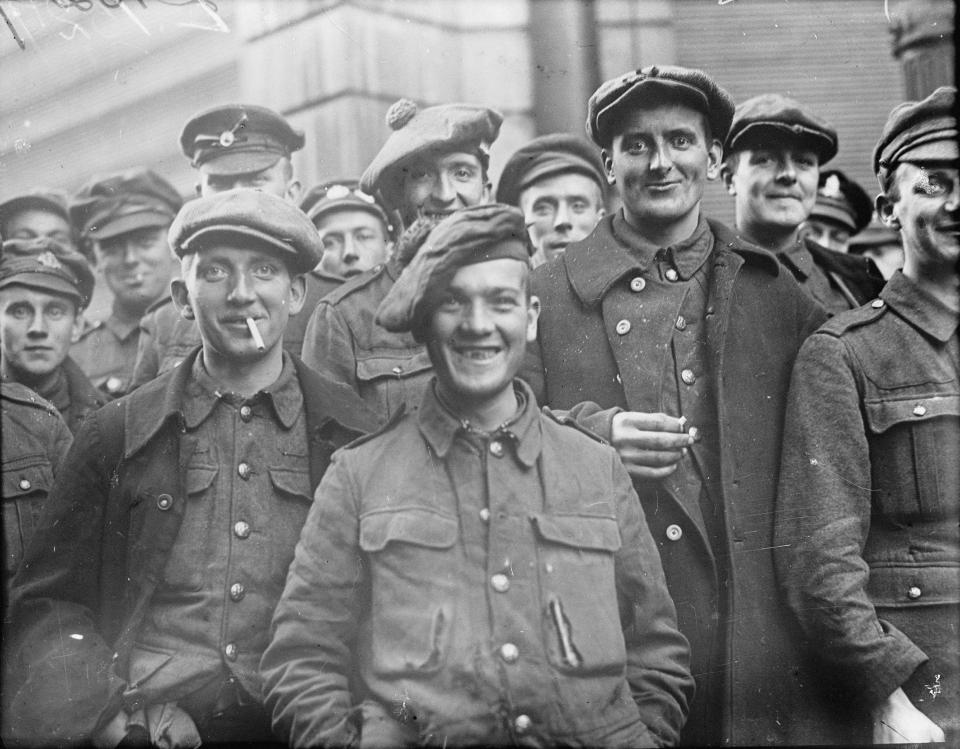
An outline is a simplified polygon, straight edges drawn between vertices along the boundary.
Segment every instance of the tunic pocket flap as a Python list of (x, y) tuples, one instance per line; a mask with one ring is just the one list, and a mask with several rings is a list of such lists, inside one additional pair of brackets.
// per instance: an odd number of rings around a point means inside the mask
[(385, 378), (396, 379), (407, 378), (422, 372), (430, 370), (432, 366), (427, 353), (423, 351), (411, 356), (407, 353), (394, 356), (372, 356), (357, 360), (357, 378), (361, 381), (370, 381)]
[(950, 604), (955, 605), (960, 603), (960, 567), (955, 564), (940, 565), (932, 563), (897, 566), (871, 566), (867, 587), (867, 592), (873, 604), (879, 608), (895, 608)]
[(53, 481), (52, 469), (45, 457), (33, 457), (28, 460), (24, 459), (13, 461), (4, 464), (3, 470), (2, 495), (4, 500), (14, 500), (20, 497), (38, 493), (49, 494)]
[(270, 468), (269, 473), (272, 484), (276, 490), (282, 494), (295, 496), (310, 502), (312, 498), (309, 475), (306, 471), (275, 468)]
[(896, 399), (868, 400), (864, 402), (866, 423), (874, 434), (881, 434), (898, 423), (923, 421), (942, 416), (960, 416), (960, 395), (956, 394), (941, 395), (929, 394), (919, 394), (911, 398), (901, 397)]
[(209, 489), (217, 476), (219, 468), (216, 467), (198, 466), (188, 466), (186, 480), (186, 489), (188, 495), (198, 494)]
[(452, 547), (456, 541), (458, 532), (458, 524), (457, 520), (424, 508), (407, 508), (400, 510), (377, 512), (360, 518), (359, 544), (364, 551), (371, 552), (381, 551), (392, 541), (402, 542), (425, 547), (441, 549)]
[(536, 514), (530, 517), (538, 533), (545, 540), (577, 548), (615, 552), (621, 548), (621, 539), (617, 521), (614, 517), (596, 516), (541, 514)]

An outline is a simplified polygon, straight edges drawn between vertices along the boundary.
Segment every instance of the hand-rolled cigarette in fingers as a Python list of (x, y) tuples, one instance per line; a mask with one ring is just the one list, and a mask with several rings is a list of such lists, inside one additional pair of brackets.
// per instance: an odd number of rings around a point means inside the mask
[(265, 351), (265, 344), (259, 330), (256, 325), (255, 321), (250, 317), (246, 317), (246, 323), (256, 346), (259, 351)]

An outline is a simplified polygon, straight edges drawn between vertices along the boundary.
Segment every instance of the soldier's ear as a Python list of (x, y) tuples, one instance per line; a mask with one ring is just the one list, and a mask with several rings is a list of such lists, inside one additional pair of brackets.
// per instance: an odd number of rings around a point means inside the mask
[(899, 230), (901, 226), (899, 219), (896, 215), (895, 210), (895, 204), (886, 194), (882, 193), (876, 197), (875, 202), (876, 211), (879, 218), (885, 225), (895, 230)]
[(731, 168), (731, 160), (725, 160), (720, 167), (720, 175), (727, 192), (732, 196), (736, 196), (736, 188), (733, 181), (733, 171)]
[(300, 198), (302, 194), (302, 186), (299, 180), (293, 179), (287, 183), (286, 194), (287, 200), (295, 205), (299, 203)]
[[(303, 274), (291, 277), (291, 286), (288, 301), (288, 311), (291, 316), (299, 313), (303, 308), (306, 299), (306, 276)], [(307, 311), (312, 313), (312, 310)]]
[(188, 290), (184, 281), (178, 278), (171, 281), (171, 296), (174, 304), (184, 319), (191, 320), (196, 319), (190, 302)]
[(605, 148), (601, 150), (601, 157), (606, 178), (609, 185), (614, 185), (616, 182), (616, 176), (613, 167), (613, 161), (611, 153)]
[(720, 176), (722, 167), (722, 142), (715, 138), (710, 141), (707, 148), (708, 160), (706, 176), (708, 181), (714, 181)]

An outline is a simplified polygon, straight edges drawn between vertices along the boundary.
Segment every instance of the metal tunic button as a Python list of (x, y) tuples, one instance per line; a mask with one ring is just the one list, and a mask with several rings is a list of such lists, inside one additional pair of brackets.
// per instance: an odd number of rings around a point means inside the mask
[(872, 303), (871, 301), (871, 306), (876, 309), (881, 309), (884, 305), (884, 301), (881, 299), (875, 299)]
[(506, 643), (501, 646), (500, 651), (501, 658), (507, 663), (515, 663), (519, 657), (519, 651), (516, 645), (512, 643)]
[(243, 599), (245, 595), (245, 587), (240, 583), (236, 583), (231, 585), (229, 593), (232, 601), (237, 602)]
[(640, 292), (645, 288), (646, 282), (644, 278), (638, 276), (634, 278), (630, 281), (630, 287), (631, 291), (636, 292)]
[(532, 721), (530, 717), (524, 714), (521, 714), (515, 720), (514, 725), (515, 731), (519, 734), (523, 734), (530, 730), (532, 726)]
[(674, 282), (679, 279), (679, 274), (674, 268), (670, 268), (665, 271), (665, 276), (669, 281)]
[(394, 366), (391, 371), (395, 374), (397, 375), (401, 374), (403, 370), (401, 366)]
[(615, 329), (616, 333), (620, 335), (624, 335), (630, 331), (631, 327), (631, 323), (627, 319), (622, 319), (616, 324)]
[(479, 513), (480, 519), (484, 522), (489, 522), (490, 514), (490, 510), (487, 508), (482, 508)]
[(236, 661), (238, 654), (238, 648), (236, 644), (232, 643), (228, 643), (224, 649), (224, 653), (227, 659), (231, 661)]
[(21, 490), (25, 491), (30, 489), (32, 485), (30, 481), (25, 478), (21, 478), (18, 485)]
[(915, 600), (920, 598), (922, 594), (921, 588), (917, 586), (912, 586), (907, 590), (907, 595), (911, 600)]
[(670, 524), (666, 529), (665, 534), (668, 540), (673, 541), (677, 541), (681, 539), (683, 534), (683, 530), (679, 525), (675, 524)]
[(682, 316), (679, 316), (675, 324), (676, 329), (682, 331), (687, 327), (686, 319)]
[(171, 495), (165, 493), (161, 494), (157, 497), (157, 506), (161, 511), (165, 511), (171, 508), (173, 504), (173, 499)]
[(917, 404), (913, 409), (913, 414), (917, 416), (923, 416), (926, 414), (927, 410), (925, 406), (921, 404)]
[(119, 393), (123, 385), (123, 381), (119, 377), (111, 376), (105, 382), (105, 387), (108, 392), (112, 394)]
[(681, 379), (685, 384), (690, 385), (694, 384), (696, 380), (696, 376), (694, 372), (690, 369), (684, 369), (681, 373)]
[(504, 449), (502, 443), (498, 441), (492, 441), (489, 446), (490, 452), (496, 457), (500, 457), (504, 454)]
[(491, 585), (496, 592), (504, 593), (510, 589), (510, 582), (507, 576), (501, 573), (492, 575), (491, 580)]
[(239, 412), (241, 420), (245, 422), (249, 422), (253, 416), (253, 409), (248, 405), (244, 405), (240, 408)]
[(234, 533), (238, 538), (245, 539), (249, 537), (251, 530), (250, 524), (245, 521), (237, 521), (234, 526)]
[(252, 472), (252, 468), (249, 464), (245, 462), (241, 462), (238, 466), (237, 471), (239, 476), (244, 480), (248, 480)]

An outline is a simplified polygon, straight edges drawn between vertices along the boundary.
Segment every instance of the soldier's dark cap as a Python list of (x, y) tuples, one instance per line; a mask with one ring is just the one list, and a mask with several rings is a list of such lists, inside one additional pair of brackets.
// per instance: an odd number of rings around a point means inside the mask
[(499, 259), (514, 259), (527, 264), (533, 251), (526, 230), (522, 213), (515, 207), (496, 203), (474, 206), (459, 210), (448, 216), (434, 227), (415, 256), (404, 269), (379, 306), (376, 316), (377, 323), (391, 332), (411, 331), (415, 339), (422, 342), (429, 316), (458, 270), (468, 265)]
[(94, 276), (89, 264), (83, 255), (49, 238), (36, 238), (31, 240), (15, 239), (4, 241), (0, 253), (0, 288), (18, 285), (66, 296), (74, 300), (80, 310), (88, 305), (94, 291)]
[(277, 252), (295, 275), (313, 270), (320, 260), (323, 252), (322, 242), (315, 227), (301, 210), (280, 197), (258, 190), (238, 188), (189, 201), (185, 204), (171, 225), (168, 236), (171, 247), (176, 255), (181, 258), (225, 239), (242, 242), (242, 247), (249, 247), (252, 239), (259, 248), (265, 246)]
[(818, 190), (815, 205), (811, 212), (811, 218), (832, 221), (846, 228), (854, 234), (862, 230), (869, 224), (873, 210), (873, 202), (863, 188), (839, 170), (828, 170), (820, 173)]
[(69, 223), (70, 217), (68, 209), (67, 196), (64, 191), (42, 187), (37, 187), (26, 193), (11, 197), (0, 203), (0, 227), (4, 226), (8, 220), (21, 211), (32, 209), (43, 210), (60, 216)]
[(371, 214), (380, 220), (388, 230), (390, 223), (384, 210), (376, 201), (374, 197), (361, 190), (357, 180), (333, 180), (313, 187), (306, 193), (300, 204), (301, 209), (315, 225), (322, 217), (341, 210), (360, 210)]
[(486, 164), (490, 147), (498, 136), (503, 118), (499, 112), (482, 106), (462, 103), (444, 104), (421, 109), (410, 99), (401, 99), (391, 106), (386, 115), (386, 123), (392, 132), (360, 178), (360, 187), (365, 193), (374, 194), (378, 191), (391, 192), (396, 189), (401, 167), (413, 159), (426, 153), (439, 150), (477, 153)]
[(724, 147), (725, 155), (771, 141), (780, 142), (785, 140), (801, 142), (818, 154), (820, 165), (825, 164), (836, 155), (838, 148), (838, 138), (836, 130), (831, 124), (794, 99), (780, 94), (772, 93), (755, 96), (737, 105)]
[(101, 241), (143, 228), (154, 227), (168, 227), (182, 205), (182, 200), (176, 189), (162, 177), (148, 169), (136, 168), (127, 171), (93, 177), (77, 193), (70, 202), (70, 216), (84, 240)]
[(871, 249), (888, 245), (901, 245), (901, 238), (898, 232), (885, 224), (874, 216), (868, 226), (850, 239), (848, 250), (849, 254), (862, 254)]
[(676, 66), (659, 65), (628, 72), (604, 82), (588, 99), (586, 133), (599, 147), (607, 148), (616, 134), (614, 129), (624, 113), (634, 108), (647, 108), (667, 103), (680, 102), (704, 114), (710, 125), (712, 136), (722, 141), (726, 136), (734, 111), (734, 103), (730, 95), (703, 71)]
[(904, 102), (892, 109), (873, 152), (873, 167), (882, 188), (886, 189), (889, 177), (900, 163), (912, 163), (949, 162), (958, 160), (958, 134), (956, 104), (956, 87), (944, 86), (938, 88), (923, 100)]
[(180, 136), (181, 150), (195, 168), (204, 167), (206, 172), (212, 175), (232, 175), (260, 171), (274, 165), (279, 159), (303, 148), (305, 141), (303, 132), (293, 128), (283, 116), (269, 108), (250, 104), (225, 104), (201, 111), (188, 120)]
[(600, 186), (601, 196), (605, 197), (607, 183), (602, 164), (595, 146), (578, 137), (564, 133), (552, 133), (535, 138), (519, 149), (511, 156), (502, 170), (496, 193), (496, 201), (511, 205), (519, 205), (520, 196), (523, 191), (540, 180), (566, 173), (578, 173), (591, 179)]

